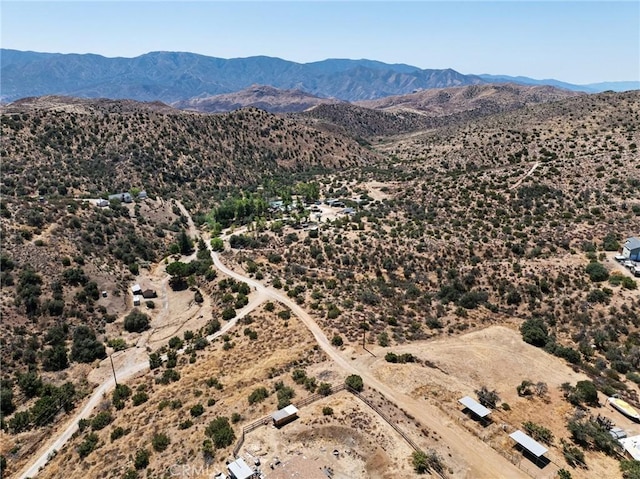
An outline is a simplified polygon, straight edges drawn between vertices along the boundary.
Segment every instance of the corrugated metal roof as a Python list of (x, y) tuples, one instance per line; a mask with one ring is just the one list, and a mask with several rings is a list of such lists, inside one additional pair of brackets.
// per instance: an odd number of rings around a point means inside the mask
[(638, 248), (640, 248), (640, 239), (636, 237), (634, 237), (627, 239), (627, 240), (624, 244), (625, 247), (630, 250), (634, 250)]
[(241, 457), (235, 461), (231, 463), (227, 466), (230, 473), (237, 479), (245, 479), (249, 478), (253, 476), (253, 471), (246, 463)]
[(479, 417), (483, 418), (491, 413), (491, 410), (482, 405), (470, 397), (466, 396), (458, 400), (459, 402), (472, 411)]
[(548, 450), (548, 449), (521, 431), (519, 430), (509, 435), (510, 437), (537, 457), (544, 455)]
[(293, 405), (289, 405), (284, 408), (279, 410), (272, 415), (272, 419), (277, 422), (281, 420), (294, 415), (298, 413), (298, 409), (294, 406)]

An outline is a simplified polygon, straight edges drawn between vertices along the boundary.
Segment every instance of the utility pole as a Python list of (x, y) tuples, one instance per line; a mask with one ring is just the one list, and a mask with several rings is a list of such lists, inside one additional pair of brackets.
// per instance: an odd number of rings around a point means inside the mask
[(111, 364), (113, 374), (114, 378), (115, 385), (116, 389), (118, 386), (115, 369), (114, 366), (112, 358), (112, 357), (111, 353), (109, 356)]

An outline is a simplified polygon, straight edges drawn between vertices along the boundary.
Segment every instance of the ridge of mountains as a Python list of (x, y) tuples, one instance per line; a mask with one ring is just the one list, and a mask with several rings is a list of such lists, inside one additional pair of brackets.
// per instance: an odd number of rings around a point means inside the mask
[(130, 99), (141, 101), (159, 101), (169, 104), (181, 102), (193, 102), (216, 95), (234, 93), (258, 84), (286, 90), (300, 90), (308, 94), (322, 98), (349, 101), (371, 100), (436, 88), (509, 82), (524, 84), (549, 84), (571, 90), (592, 93), (606, 89), (621, 90), (640, 88), (639, 82), (623, 82), (586, 85), (574, 85), (554, 80), (536, 80), (524, 77), (513, 77), (489, 75), (466, 75), (451, 69), (423, 69), (405, 64), (391, 64), (370, 60), (331, 59), (303, 64), (267, 56), (225, 59), (186, 52), (152, 52), (132, 58), (110, 58), (94, 54), (62, 54), (0, 49), (0, 71), (2, 79), (0, 101), (9, 102), (32, 96), (57, 95), (91, 98)]

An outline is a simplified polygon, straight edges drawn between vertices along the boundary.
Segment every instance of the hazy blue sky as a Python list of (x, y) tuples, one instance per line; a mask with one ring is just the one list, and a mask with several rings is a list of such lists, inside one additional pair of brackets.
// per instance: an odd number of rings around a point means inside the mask
[(2, 48), (65, 53), (94, 53), (110, 57), (132, 57), (152, 51), (186, 51), (225, 58), (267, 55), (299, 62), (319, 61), (328, 58), (366, 58), (392, 63), (406, 63), (423, 68), (452, 68), (463, 73), (481, 73), (521, 75), (537, 78), (553, 78), (574, 83), (607, 81), (640, 80), (640, 1), (588, 1), (570, 2), (549, 0), (540, 2), (510, 1), (487, 2), (381, 1), (296, 1), (292, 2), (150, 1), (1, 1)]

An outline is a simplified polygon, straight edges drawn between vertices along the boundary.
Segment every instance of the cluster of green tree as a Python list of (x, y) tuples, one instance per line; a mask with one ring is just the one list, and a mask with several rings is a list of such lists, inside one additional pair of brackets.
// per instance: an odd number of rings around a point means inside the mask
[(385, 361), (392, 363), (411, 363), (416, 362), (417, 358), (410, 353), (406, 353), (398, 354), (392, 352), (388, 352), (385, 356)]
[(564, 359), (573, 364), (577, 364), (581, 363), (582, 359), (580, 352), (568, 346), (564, 346), (556, 342), (555, 336), (549, 335), (545, 321), (539, 317), (533, 317), (523, 322), (520, 328), (521, 333), (524, 341), (535, 346), (543, 348), (548, 352)]
[[(73, 409), (76, 397), (76, 391), (74, 385), (70, 382), (64, 383), (62, 386), (58, 387), (48, 383), (44, 383), (35, 376), (31, 375), (22, 378), (22, 390), (39, 397), (32, 407), (24, 411), (15, 412), (8, 422), (9, 430), (13, 433), (18, 433), (32, 428), (45, 426), (53, 422), (58, 413), (61, 411), (69, 412)], [(5, 407), (8, 411), (16, 408), (12, 404), (12, 397), (6, 397), (4, 392), (2, 396), (3, 402), (2, 407), (4, 413)], [(4, 405), (7, 400), (7, 406)]]
[(268, 212), (269, 204), (262, 196), (257, 194), (248, 193), (240, 197), (230, 197), (226, 199), (212, 211), (209, 220), (220, 224), (222, 228), (229, 228), (232, 224), (243, 225), (253, 222), (256, 218), (264, 216)]
[(274, 385), (276, 392), (278, 401), (277, 408), (281, 409), (291, 404), (291, 401), (295, 395), (294, 389), (289, 386), (286, 386), (283, 381), (279, 381)]
[(232, 444), (235, 439), (235, 434), (228, 418), (223, 416), (224, 417), (218, 417), (209, 423), (205, 430), (205, 434), (212, 440), (216, 449), (224, 448)]
[(211, 281), (216, 278), (217, 274), (215, 270), (211, 267), (213, 263), (209, 252), (203, 240), (199, 238), (196, 259), (188, 263), (177, 261), (169, 263), (166, 268), (166, 272), (171, 275), (169, 283), (173, 290), (177, 291), (186, 289), (189, 286), (194, 286), (196, 283), (196, 276), (203, 276), (207, 281)]

